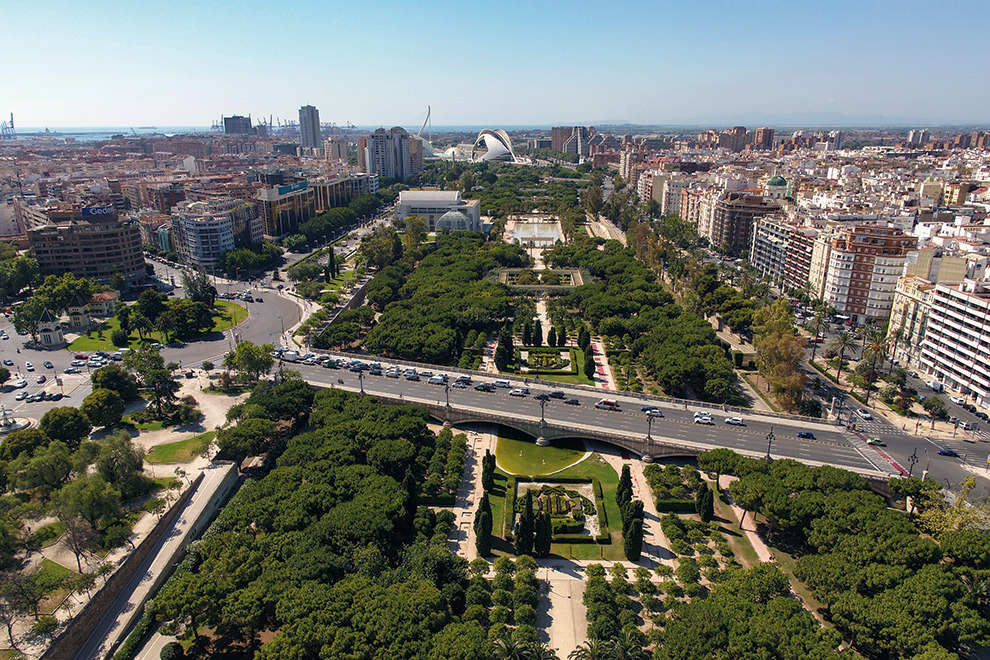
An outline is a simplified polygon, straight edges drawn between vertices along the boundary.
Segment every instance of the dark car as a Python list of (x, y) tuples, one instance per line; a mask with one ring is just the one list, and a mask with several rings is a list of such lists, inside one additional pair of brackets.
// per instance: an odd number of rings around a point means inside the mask
[(541, 393), (539, 394), (534, 396), (533, 398), (540, 401), (547, 401), (551, 398), (550, 397), (547, 393)]
[(958, 457), (959, 455), (954, 449), (948, 448), (938, 449), (938, 455), (945, 456), (954, 457)]
[(815, 439), (814, 433), (806, 431), (803, 431), (796, 434), (798, 438), (811, 439)]
[(369, 375), (380, 376), (383, 374), (383, 370), (379, 367), (373, 367), (368, 370)]
[(495, 390), (494, 386), (489, 383), (480, 383), (475, 385), (474, 389), (478, 391), (487, 392), (492, 392)]
[[(419, 381), (421, 380), (419, 375), (415, 373), (405, 374), (405, 379), (409, 381)], [(353, 371), (354, 369), (355, 368), (350, 369)], [(360, 371), (360, 369), (357, 370)]]
[(43, 364), (44, 367), (50, 369), (54, 368), (53, 364), (49, 361), (44, 361)]
[(551, 392), (547, 395), (551, 398), (558, 399), (565, 399), (565, 395), (564, 391), (556, 390)]
[(657, 406), (651, 405), (645, 405), (641, 407), (641, 412), (648, 413), (652, 411), (658, 410)]
[(580, 405), (580, 401), (575, 398), (571, 398), (569, 399), (564, 400), (564, 403), (570, 405)]
[(976, 407), (972, 404), (967, 403), (962, 406), (964, 409), (971, 413), (976, 413), (977, 411)]
[(974, 413), (975, 416), (980, 419), (986, 421), (990, 418), (987, 414), (981, 411), (978, 411)]

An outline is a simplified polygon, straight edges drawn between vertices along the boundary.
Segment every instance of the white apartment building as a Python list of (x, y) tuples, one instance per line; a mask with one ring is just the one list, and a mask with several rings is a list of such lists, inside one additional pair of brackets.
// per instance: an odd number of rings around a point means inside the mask
[(181, 202), (172, 218), (172, 223), (176, 249), (185, 263), (212, 273), (220, 268), (220, 258), (223, 253), (234, 249), (234, 221), (231, 214), (230, 204), (219, 203), (197, 202)]
[(967, 280), (960, 282), (946, 282), (936, 285), (921, 353), (920, 364), (923, 371), (947, 387), (975, 400), (978, 405), (985, 406), (990, 405), (990, 291), (987, 280)]

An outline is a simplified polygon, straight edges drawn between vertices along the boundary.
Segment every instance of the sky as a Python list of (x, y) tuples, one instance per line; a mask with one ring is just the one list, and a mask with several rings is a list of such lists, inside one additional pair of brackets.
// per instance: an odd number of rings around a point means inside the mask
[(419, 126), (431, 105), (433, 124), (500, 127), (569, 124), (801, 124), (914, 123), (930, 125), (990, 123), (990, 87), (977, 67), (985, 3), (959, 0), (625, 1), (427, 1), (194, 1), (13, 0), (5, 6), (1, 52), (7, 65), (0, 71), (0, 118), (13, 111), (18, 126), (208, 126), (223, 115), (239, 114), (297, 120), (300, 105), (315, 104), (324, 123)]

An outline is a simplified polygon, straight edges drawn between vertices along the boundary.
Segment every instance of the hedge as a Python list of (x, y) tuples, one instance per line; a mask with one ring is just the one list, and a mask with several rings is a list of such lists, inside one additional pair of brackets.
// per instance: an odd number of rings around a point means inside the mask
[(150, 611), (148, 607), (146, 607), (141, 617), (119, 649), (113, 656), (113, 660), (131, 660), (143, 647), (146, 641), (151, 635), (157, 622), (155, 617)]
[(810, 364), (817, 370), (834, 383), (839, 384), (839, 382), (837, 378), (829, 373), (829, 371), (825, 369), (815, 361), (810, 361)]
[(566, 520), (554, 521), (553, 524), (553, 535), (568, 535), (580, 533), (584, 528), (584, 523), (577, 521)]
[(696, 512), (696, 504), (694, 500), (666, 499), (657, 499), (656, 506), (658, 512)]
[(554, 535), (551, 540), (555, 543), (571, 544), (590, 543), (595, 543), (601, 545), (607, 545), (611, 544), (611, 537), (607, 534), (600, 534), (597, 536), (578, 534), (562, 534), (560, 535)]
[(606, 511), (604, 505), (604, 496), (601, 482), (596, 478), (592, 476), (592, 483), (595, 496), (595, 503), (596, 511), (599, 521), (600, 528), (607, 531), (608, 521)]

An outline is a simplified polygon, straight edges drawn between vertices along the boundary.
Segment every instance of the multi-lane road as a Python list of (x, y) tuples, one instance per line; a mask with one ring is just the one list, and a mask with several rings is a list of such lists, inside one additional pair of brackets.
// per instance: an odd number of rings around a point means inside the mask
[[(728, 412), (695, 406), (604, 393), (600, 395), (561, 385), (568, 398), (578, 398), (580, 405), (567, 405), (558, 400), (550, 400), (543, 411), (548, 422), (576, 427), (593, 427), (645, 437), (648, 431), (656, 438), (719, 446), (765, 454), (771, 429), (774, 437), (770, 448), (772, 456), (833, 465), (852, 469), (898, 474), (898, 465), (910, 470), (907, 459), (918, 440), (880, 419), (858, 424), (855, 434), (841, 426), (749, 413)], [(452, 406), (492, 410), (511, 415), (539, 419), (542, 407), (534, 396), (551, 388), (531, 386), (528, 397), (512, 397), (504, 387), (490, 393), (432, 385), (425, 380), (417, 381), (364, 374), (361, 383), (356, 372), (285, 363), (284, 368), (296, 370), (313, 384), (357, 390), (362, 386), (366, 393), (399, 397), (411, 401), (445, 404), (448, 396)], [(932, 477), (958, 484), (968, 473), (957, 458), (938, 456), (930, 451)], [(593, 406), (602, 395), (618, 399), (621, 412), (597, 409)], [(644, 405), (657, 405), (665, 415), (648, 427), (647, 415), (639, 409)], [(694, 412), (710, 409), (715, 425), (694, 424)], [(863, 442), (866, 437), (882, 437), (887, 443), (886, 447), (873, 447)], [(746, 426), (728, 425), (724, 420), (735, 415), (742, 417)], [(476, 374), (473, 382), (491, 381), (491, 376)], [(811, 431), (815, 438), (797, 438), (797, 432)], [(919, 476), (926, 465), (920, 464), (912, 471)], [(512, 384), (525, 385), (521, 380)]]

